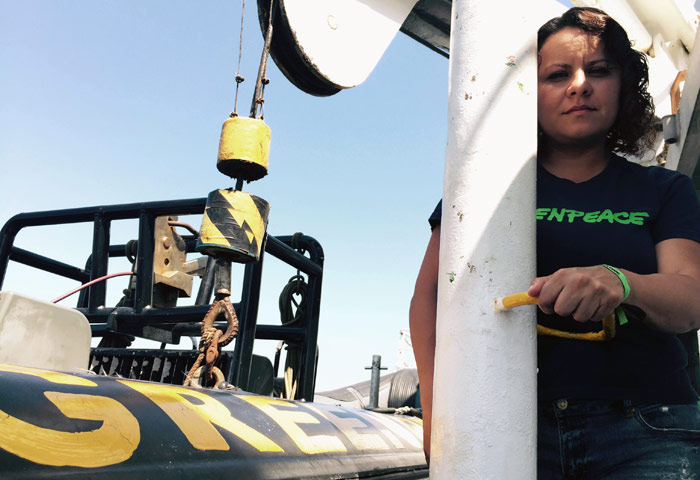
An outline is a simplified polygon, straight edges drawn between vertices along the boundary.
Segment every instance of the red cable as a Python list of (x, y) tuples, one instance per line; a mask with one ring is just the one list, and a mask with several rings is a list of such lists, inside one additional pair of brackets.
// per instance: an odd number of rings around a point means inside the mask
[(52, 301), (54, 304), (78, 292), (83, 289), (100, 282), (114, 277), (128, 275), (134, 275), (136, 272), (121, 272), (119, 273), (109, 274), (90, 281), (73, 290), (68, 293), (53, 300)]

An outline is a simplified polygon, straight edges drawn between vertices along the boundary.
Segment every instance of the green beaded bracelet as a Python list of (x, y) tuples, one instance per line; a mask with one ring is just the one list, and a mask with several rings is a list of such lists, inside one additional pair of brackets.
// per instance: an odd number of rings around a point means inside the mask
[(612, 266), (605, 264), (600, 265), (604, 267), (617, 276), (622, 284), (623, 288), (623, 297), (622, 302), (624, 302), (628, 297), (630, 293), (630, 287), (627, 280), (626, 276), (618, 269)]

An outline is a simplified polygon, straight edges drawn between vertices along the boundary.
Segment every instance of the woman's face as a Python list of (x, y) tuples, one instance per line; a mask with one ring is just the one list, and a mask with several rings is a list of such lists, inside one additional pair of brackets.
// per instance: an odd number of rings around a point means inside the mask
[(539, 53), (538, 78), (538, 122), (543, 131), (554, 144), (565, 145), (588, 144), (592, 142), (604, 141), (608, 131), (614, 123), (617, 116), (621, 81), (619, 68), (605, 53), (602, 40), (577, 28), (567, 27), (551, 35), (542, 46)]

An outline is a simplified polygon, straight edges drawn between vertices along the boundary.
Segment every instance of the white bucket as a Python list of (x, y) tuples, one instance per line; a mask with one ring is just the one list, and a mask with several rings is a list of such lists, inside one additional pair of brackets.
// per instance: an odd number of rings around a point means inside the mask
[(83, 371), (88, 368), (91, 336), (91, 329), (85, 316), (75, 310), (28, 297), (12, 292), (0, 292), (0, 363), (64, 371)]

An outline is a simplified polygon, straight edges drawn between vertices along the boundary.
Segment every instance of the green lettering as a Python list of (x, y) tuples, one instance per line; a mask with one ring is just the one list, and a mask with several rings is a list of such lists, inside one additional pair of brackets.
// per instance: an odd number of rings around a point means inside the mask
[(600, 211), (595, 211), (593, 212), (589, 212), (584, 215), (583, 220), (584, 222), (589, 223), (595, 223), (597, 220)]
[[(624, 224), (629, 224), (630, 222), (629, 218), (630, 214), (626, 212), (619, 212), (614, 215), (614, 218), (617, 223)], [(623, 218), (627, 218), (625, 219), (623, 221)]]
[(610, 223), (614, 223), (614, 216), (611, 210), (607, 209), (600, 214), (600, 215), (597, 220), (598, 224), (599, 223), (605, 220), (606, 220)]
[(566, 209), (561, 209), (561, 211), (555, 208), (553, 208), (548, 218), (549, 221), (553, 221), (551, 220), (556, 218), (557, 222), (562, 222), (564, 218), (566, 211)]
[(573, 223), (574, 219), (580, 217), (584, 216), (584, 212), (573, 210), (567, 210), (568, 214), (568, 221), (569, 223)]
[(543, 220), (544, 218), (550, 210), (549, 208), (537, 208), (536, 211), (536, 219), (539, 220)]
[(632, 224), (636, 225), (640, 225), (640, 226), (644, 224), (644, 219), (650, 216), (648, 212), (631, 212), (629, 216), (629, 223)]
[(576, 210), (561, 208), (536, 208), (536, 220), (556, 221), (562, 223), (566, 217), (568, 223), (573, 223), (577, 218), (581, 218), (584, 223), (599, 223), (605, 221), (611, 224), (615, 223), (624, 224), (643, 225), (646, 218), (651, 215), (647, 212), (612, 212), (609, 208), (602, 211), (585, 212)]

